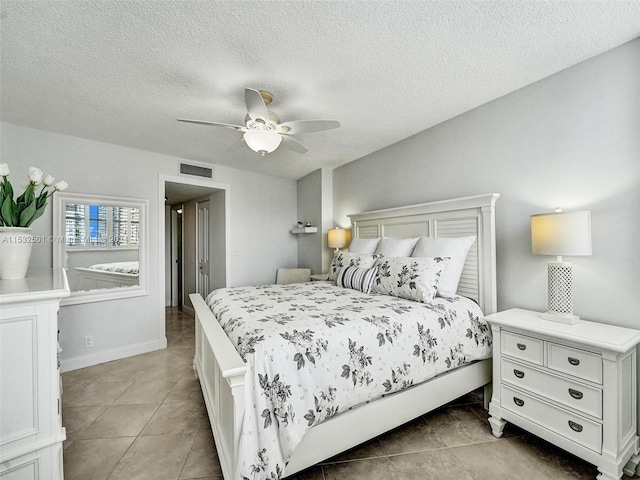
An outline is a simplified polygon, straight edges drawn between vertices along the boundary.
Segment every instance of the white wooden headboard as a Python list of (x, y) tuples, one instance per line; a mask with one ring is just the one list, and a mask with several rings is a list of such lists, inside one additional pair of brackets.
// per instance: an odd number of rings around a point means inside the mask
[(458, 288), (458, 294), (474, 299), (478, 303), (486, 315), (497, 312), (495, 212), (495, 205), (500, 193), (487, 194), (367, 212), (349, 215), (352, 225), (352, 238), (373, 238), (380, 237), (407, 238), (420, 236), (437, 237), (477, 236), (466, 260)]

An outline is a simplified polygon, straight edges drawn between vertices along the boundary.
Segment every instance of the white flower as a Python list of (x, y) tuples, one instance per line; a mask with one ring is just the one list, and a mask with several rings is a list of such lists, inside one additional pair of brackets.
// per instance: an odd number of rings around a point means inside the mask
[(36, 167), (29, 167), (28, 173), (29, 181), (35, 185), (39, 185), (42, 180), (43, 174), (42, 170)]
[[(54, 184), (55, 180), (52, 175), (48, 175), (43, 179), (43, 173), (41, 169), (36, 167), (30, 166), (28, 172), (29, 184), (24, 187), (24, 193), (18, 197), (21, 201), (4, 201), (0, 213), (0, 225), (8, 227), (28, 227), (43, 214), (49, 198), (53, 196), (56, 191), (61, 191), (68, 188), (68, 184), (64, 181), (60, 181)], [(0, 193), (3, 197), (12, 192), (13, 188), (8, 177), (10, 173), (8, 164), (4, 163), (0, 163)], [(36, 188), (41, 184), (43, 188)]]
[(62, 181), (57, 182), (54, 186), (55, 190), (58, 191), (62, 191), (68, 188), (68, 186), (67, 182), (66, 182), (62, 180)]

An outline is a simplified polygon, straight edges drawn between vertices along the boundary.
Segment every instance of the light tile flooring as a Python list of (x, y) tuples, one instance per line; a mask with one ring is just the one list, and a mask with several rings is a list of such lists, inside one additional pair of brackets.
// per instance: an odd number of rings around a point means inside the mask
[[(65, 480), (181, 480), (186, 479), (223, 480), (199, 385), (192, 371), (194, 347), (194, 320), (176, 309), (166, 309), (167, 349), (70, 372), (63, 374), (63, 422), (67, 430), (64, 454)], [(531, 480), (595, 479), (597, 472), (594, 467), (510, 425), (501, 439), (493, 437), (478, 393), (474, 392), (452, 403), (293, 477), (297, 480), (351, 480), (366, 479), (405, 480), (429, 479), (440, 480), (494, 480), (520, 478)]]

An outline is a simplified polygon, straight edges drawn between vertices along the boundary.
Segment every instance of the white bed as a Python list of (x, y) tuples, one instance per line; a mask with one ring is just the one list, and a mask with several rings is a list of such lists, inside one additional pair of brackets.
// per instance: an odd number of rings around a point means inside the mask
[(78, 275), (78, 283), (77, 290), (82, 291), (98, 289), (123, 287), (135, 285), (139, 285), (139, 264), (136, 260), (131, 262), (119, 262), (96, 264), (89, 267), (76, 267), (75, 269)]
[[(485, 315), (496, 311), (496, 286), (494, 209), (498, 194), (476, 196), (364, 213), (350, 216), (354, 238), (396, 237), (401, 238), (421, 236), (435, 237), (478, 236), (465, 262), (458, 293), (476, 301)], [(487, 390), (491, 380), (491, 361), (487, 358), (444, 373), (413, 387), (391, 394), (344, 412), (310, 428), (295, 449), (284, 470), (284, 476), (288, 476), (378, 435), (482, 386)], [(201, 296), (193, 294), (191, 298), (196, 312), (196, 348), (194, 367), (200, 381), (224, 476), (228, 480), (241, 478), (235, 471), (245, 406), (245, 363)]]

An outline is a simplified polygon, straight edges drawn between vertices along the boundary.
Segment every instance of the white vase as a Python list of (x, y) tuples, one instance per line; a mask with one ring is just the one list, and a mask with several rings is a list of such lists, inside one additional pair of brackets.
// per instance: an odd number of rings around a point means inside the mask
[(16, 227), (0, 227), (0, 279), (4, 280), (13, 279), (24, 279), (29, 265), (33, 241), (32, 228)]

